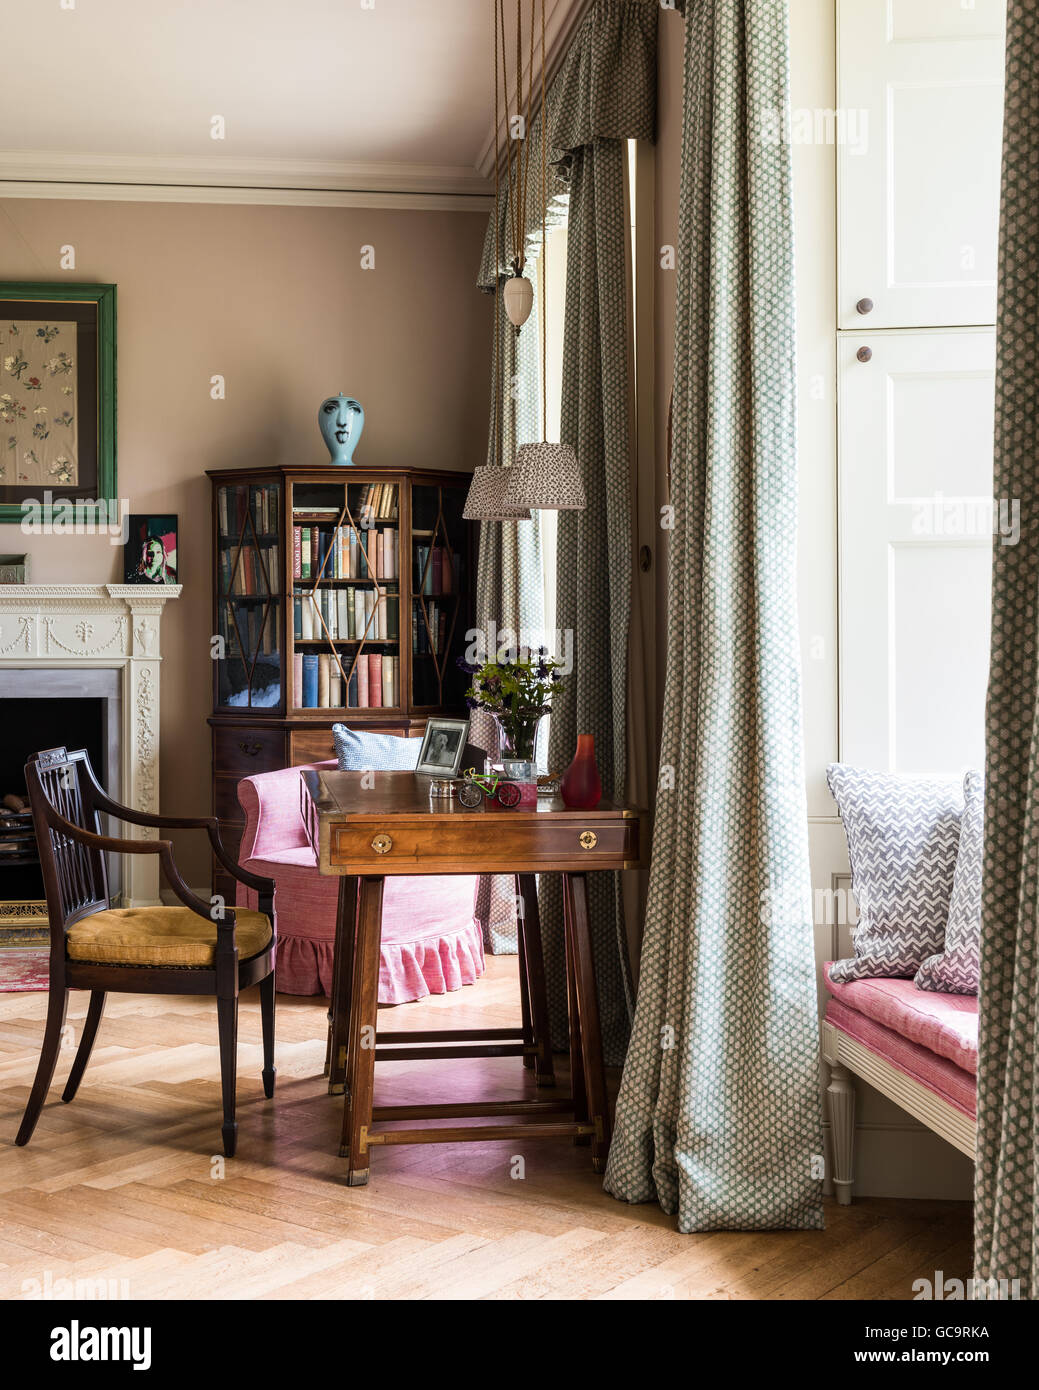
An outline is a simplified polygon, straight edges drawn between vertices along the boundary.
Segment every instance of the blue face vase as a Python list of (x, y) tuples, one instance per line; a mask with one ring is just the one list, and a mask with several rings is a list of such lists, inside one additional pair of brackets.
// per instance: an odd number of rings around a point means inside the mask
[(364, 411), (359, 402), (340, 393), (323, 401), (319, 409), (319, 428), (331, 456), (330, 461), (332, 465), (349, 466), (353, 464), (353, 453), (362, 433), (364, 422)]

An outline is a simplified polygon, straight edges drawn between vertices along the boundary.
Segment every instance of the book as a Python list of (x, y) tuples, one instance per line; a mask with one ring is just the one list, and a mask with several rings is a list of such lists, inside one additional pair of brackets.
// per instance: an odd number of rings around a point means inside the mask
[(300, 640), (305, 641), (312, 640), (314, 635), (314, 613), (311, 594), (301, 596), (299, 601), (301, 613), (300, 632)]
[(369, 675), (367, 656), (363, 653), (358, 656), (356, 665), (357, 685), (357, 708), (368, 708), (369, 702), (368, 673)]
[(346, 573), (346, 577), (353, 579), (358, 577), (358, 538), (356, 529), (351, 526), (348, 540), (349, 548)]
[(302, 578), (302, 541), (301, 537), (302, 528), (294, 525), (293, 530), (293, 578), (298, 579)]
[(346, 589), (341, 589), (336, 592), (335, 596), (337, 619), (337, 635), (342, 640), (347, 640), (353, 635), (351, 629), (352, 609), (350, 591)]
[(385, 578), (387, 575), (385, 553), (385, 531), (379, 530), (376, 535), (375, 554), (375, 578)]
[(318, 672), (319, 662), (317, 654), (309, 653), (303, 656), (302, 685), (303, 695), (302, 708), (318, 708)]
[(318, 658), (318, 692), (317, 705), (321, 708), (329, 708), (330, 668), (330, 656), (326, 653), (321, 653)]
[(375, 624), (373, 624), (375, 631), (372, 635), (381, 640), (385, 640), (388, 634), (387, 629), (387, 601), (385, 589), (380, 589), (378, 593)]
[(358, 679), (356, 667), (349, 675), (346, 705), (351, 708), (357, 708), (358, 702)]
[(342, 694), (342, 678), (337, 661), (333, 659), (330, 664), (329, 683), (329, 708), (339, 708), (343, 705)]
[(399, 596), (386, 595), (386, 638), (393, 641), (399, 641)]
[(443, 553), (442, 546), (432, 546), (431, 555), (431, 585), (430, 592), (439, 595), (442, 591)]
[(299, 578), (304, 579), (311, 579), (311, 529), (303, 526), (300, 530), (300, 543), (301, 549)]
[(393, 664), (393, 656), (385, 655), (381, 658), (382, 668), (381, 678), (382, 698), (383, 704), (388, 707), (394, 707), (397, 703)]
[(302, 707), (303, 671), (303, 655), (297, 652), (293, 657), (293, 673), (292, 706), (297, 709)]
[(370, 654), (368, 658), (368, 683), (369, 707), (374, 708), (383, 706), (382, 689), (382, 656), (378, 654)]

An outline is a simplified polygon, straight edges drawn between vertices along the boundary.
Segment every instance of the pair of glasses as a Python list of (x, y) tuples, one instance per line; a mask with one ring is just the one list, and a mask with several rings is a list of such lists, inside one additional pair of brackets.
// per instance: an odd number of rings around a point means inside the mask
[(509, 808), (518, 805), (522, 796), (521, 789), (516, 783), (504, 780), (496, 774), (477, 774), (473, 767), (463, 773), (464, 781), (458, 792), (458, 801), (468, 807), (473, 808), (480, 805), (485, 796), (487, 800), (497, 800), (502, 807)]

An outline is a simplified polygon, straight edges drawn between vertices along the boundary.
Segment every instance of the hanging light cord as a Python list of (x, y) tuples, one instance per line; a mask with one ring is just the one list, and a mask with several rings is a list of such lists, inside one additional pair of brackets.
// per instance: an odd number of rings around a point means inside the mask
[[(546, 89), (545, 56), (545, 0), (541, 0), (541, 127), (540, 131), (541, 151), (541, 216), (542, 222), (541, 293), (541, 338), (542, 412), (543, 442), (547, 442), (547, 297), (548, 291), (547, 268), (547, 158)], [(532, 12), (532, 35), (534, 17)]]
[[(495, 182), (494, 291), (494, 331), (492, 381), (494, 420), (494, 439), (496, 462), (501, 465), (504, 453), (500, 374), (499, 367), (499, 276), (502, 248), (501, 242), (503, 231), (500, 215), (500, 170), (496, 143), (495, 151)], [(498, 81), (498, 37), (499, 7), (494, 7), (494, 89), (495, 111), (495, 142), (497, 142), (500, 115)], [(502, 38), (504, 47), (504, 13), (502, 8), (501, 13)], [(499, 6), (503, 5), (503, 0), (499, 0)]]

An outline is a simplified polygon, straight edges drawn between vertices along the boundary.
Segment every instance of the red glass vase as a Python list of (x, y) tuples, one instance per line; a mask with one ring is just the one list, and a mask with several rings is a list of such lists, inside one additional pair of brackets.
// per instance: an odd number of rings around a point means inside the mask
[(567, 808), (587, 810), (597, 807), (602, 797), (602, 786), (595, 759), (594, 736), (580, 733), (577, 740), (577, 750), (573, 760), (560, 780), (560, 795)]

